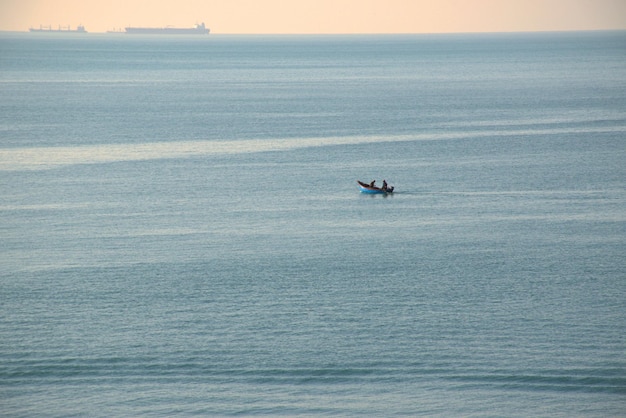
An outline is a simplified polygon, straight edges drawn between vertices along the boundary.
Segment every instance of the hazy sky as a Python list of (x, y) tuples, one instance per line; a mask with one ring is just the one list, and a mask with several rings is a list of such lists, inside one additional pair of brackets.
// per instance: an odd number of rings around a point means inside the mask
[(233, 34), (238, 33), (268, 34), (281, 33), (417, 33), (530, 31), (626, 29), (626, 0), (0, 0), (0, 30), (24, 31), (40, 25), (84, 25), (89, 32), (102, 32), (127, 26), (172, 26), (190, 27), (202, 21), (215, 33)]

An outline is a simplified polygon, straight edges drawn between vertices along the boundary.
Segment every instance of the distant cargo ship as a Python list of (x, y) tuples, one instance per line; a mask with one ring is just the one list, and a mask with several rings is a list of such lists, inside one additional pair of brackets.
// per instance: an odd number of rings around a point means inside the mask
[(182, 28), (166, 27), (162, 28), (136, 27), (126, 27), (125, 29), (126, 33), (131, 34), (153, 34), (176, 35), (206, 34), (210, 33), (210, 29), (206, 28), (204, 23), (200, 23), (202, 24), (198, 24), (193, 28)]
[(78, 29), (72, 30), (69, 25), (65, 27), (60, 25), (58, 28), (54, 29), (50, 26), (42, 26), (41, 24), (39, 28), (30, 28), (29, 31), (32, 32), (58, 33), (87, 33), (84, 26), (82, 25), (77, 26)]

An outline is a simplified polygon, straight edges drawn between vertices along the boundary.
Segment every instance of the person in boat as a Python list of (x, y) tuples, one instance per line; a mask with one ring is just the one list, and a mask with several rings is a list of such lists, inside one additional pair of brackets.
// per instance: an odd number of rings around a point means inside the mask
[(388, 187), (386, 180), (383, 180), (383, 184), (381, 189), (385, 191), (387, 191)]
[(372, 180), (374, 181), (371, 181), (370, 186), (371, 187), (375, 187), (375, 184), (376, 180)]

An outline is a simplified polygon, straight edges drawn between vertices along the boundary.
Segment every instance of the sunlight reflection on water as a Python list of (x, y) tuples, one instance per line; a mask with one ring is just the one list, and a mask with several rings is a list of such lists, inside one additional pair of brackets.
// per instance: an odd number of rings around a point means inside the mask
[(279, 139), (215, 141), (211, 140), (178, 141), (170, 142), (149, 142), (138, 144), (111, 144), (53, 147), (33, 147), (0, 149), (0, 171), (39, 170), (53, 169), (62, 166), (80, 164), (90, 164), (175, 158), (181, 158), (206, 155), (235, 154), (292, 150), (302, 148), (357, 144), (392, 142), (467, 139), (479, 137), (491, 137), (505, 134), (510, 135), (543, 135), (587, 132), (594, 133), (619, 130), (623, 128), (555, 128), (551, 129), (491, 130), (464, 132), (428, 133), (414, 135), (360, 136)]

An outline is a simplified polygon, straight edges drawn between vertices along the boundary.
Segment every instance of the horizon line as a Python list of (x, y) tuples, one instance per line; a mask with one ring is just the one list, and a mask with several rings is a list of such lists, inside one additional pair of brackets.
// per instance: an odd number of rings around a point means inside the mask
[[(478, 31), (461, 31), (439, 32), (277, 32), (273, 33), (269, 32), (215, 32), (211, 30), (210, 35), (260, 36), (309, 36), (322, 36), (326, 35), (333, 36), (349, 35), (361, 36), (384, 35), (435, 35), (458, 34), (495, 34), (550, 33), (592, 32), (625, 32), (626, 28), (604, 28), (600, 29), (555, 29), (533, 30), (520, 30)], [(97, 34), (127, 34), (125, 32), (113, 30), (103, 31), (89, 31), (86, 25), (79, 25), (84, 27), (85, 31), (80, 35)], [(27, 30), (10, 30), (0, 29), (0, 33), (31, 33), (30, 28)], [(60, 33), (74, 34), (74, 32), (62, 31)], [(156, 35), (159, 36), (182, 36), (180, 35)], [(194, 38), (199, 35), (193, 34)], [(152, 35), (143, 35), (147, 37)], [(138, 36), (136, 33), (132, 35)]]

